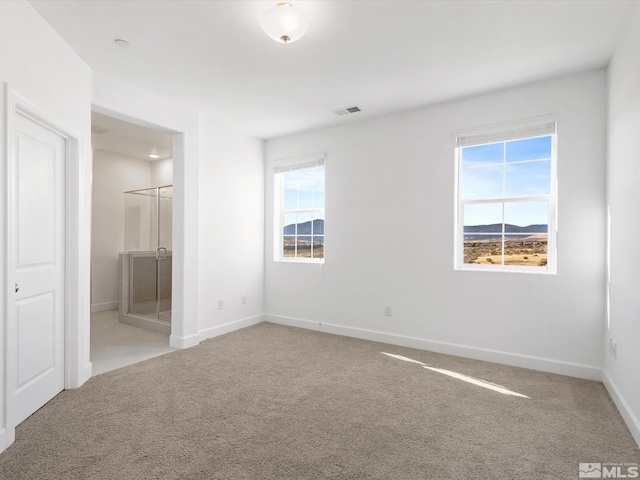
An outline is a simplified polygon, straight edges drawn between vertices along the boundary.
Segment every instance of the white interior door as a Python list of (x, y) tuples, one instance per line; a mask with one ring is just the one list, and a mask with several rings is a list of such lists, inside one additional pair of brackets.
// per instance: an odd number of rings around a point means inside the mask
[(13, 307), (12, 332), (8, 340), (12, 343), (9, 367), (12, 371), (11, 422), (16, 426), (64, 389), (64, 336), (65, 220), (64, 187), (66, 156), (66, 139), (17, 112), (15, 116), (14, 158), (10, 204), (11, 245), (9, 253), (15, 288)]

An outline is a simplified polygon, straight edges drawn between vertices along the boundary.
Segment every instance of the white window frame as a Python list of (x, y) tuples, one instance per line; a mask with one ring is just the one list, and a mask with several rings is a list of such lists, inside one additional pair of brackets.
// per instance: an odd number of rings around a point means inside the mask
[[(544, 117), (529, 121), (505, 124), (479, 129), (455, 132), (454, 136), (456, 140), (455, 155), (455, 199), (454, 266), (455, 270), (492, 272), (517, 272), (543, 274), (557, 274), (557, 268), (557, 123), (555, 118)], [(519, 202), (533, 202), (535, 201), (547, 201), (549, 206), (549, 216), (547, 246), (547, 266), (541, 266), (473, 264), (464, 263), (464, 206), (472, 204), (491, 204), (500, 203), (504, 204)], [(552, 135), (550, 183), (550, 193), (542, 195), (505, 196), (477, 199), (461, 199), (462, 148), (477, 145), (483, 145)], [(502, 240), (504, 249), (505, 232), (503, 222)]]
[[(283, 242), (284, 219), (286, 214), (307, 214), (305, 213), (317, 214), (321, 213), (326, 225), (325, 208), (313, 208), (290, 210), (284, 210), (284, 193), (282, 173), (321, 166), (325, 166), (325, 157), (324, 153), (319, 153), (297, 158), (276, 161), (273, 171), (274, 184), (274, 261), (288, 263), (301, 263), (324, 264), (326, 255), (326, 230), (324, 231), (325, 245), (323, 258), (296, 257), (285, 257), (283, 254), (284, 247)], [(325, 171), (325, 186), (326, 184), (326, 169)]]

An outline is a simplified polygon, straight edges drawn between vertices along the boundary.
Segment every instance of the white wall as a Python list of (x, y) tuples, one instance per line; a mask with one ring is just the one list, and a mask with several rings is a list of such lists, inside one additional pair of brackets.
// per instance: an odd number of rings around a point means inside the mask
[[(640, 250), (637, 243), (640, 238), (640, 217), (638, 211), (637, 199), (640, 182), (640, 61), (640, 8), (636, 7), (626, 32), (609, 66), (608, 158), (607, 169), (607, 199), (611, 213), (610, 258), (610, 323), (605, 336), (604, 375), (605, 384), (621, 412), (637, 443), (640, 444), (640, 322), (638, 317), (640, 310)], [(609, 351), (609, 337), (617, 343), (617, 360)]]
[[(92, 170), (90, 132), (91, 71), (74, 52), (26, 2), (2, 1), (0, 5), (0, 82), (7, 82), (10, 88), (43, 111), (63, 128), (80, 139), (80, 153), (79, 164), (69, 167), (74, 174), (68, 189), (76, 196), (68, 207), (71, 217), (71, 232), (70, 239), (74, 254), (71, 259), (71, 266), (67, 272), (71, 279), (70, 289), (73, 301), (68, 307), (68, 315), (72, 320), (67, 333), (70, 344), (75, 346), (71, 351), (78, 368), (68, 372), (66, 384), (67, 388), (79, 386), (91, 376), (91, 365), (89, 360), (90, 260), (91, 178)], [(0, 452), (13, 440), (13, 432), (6, 424), (5, 396), (6, 380), (5, 349), (6, 299), (3, 295), (1, 299), (0, 358)], [(3, 193), (5, 188), (5, 139), (3, 139), (1, 153), (0, 183)], [(6, 223), (2, 216), (3, 233), (0, 237), (0, 251), (5, 251)], [(0, 212), (5, 212), (4, 193), (0, 197)], [(0, 288), (1, 293), (7, 291), (3, 273)]]
[[(600, 380), (602, 361), (604, 247), (606, 74), (601, 70), (420, 109), (383, 118), (271, 140), (266, 143), (267, 157), (265, 279), (266, 316), (267, 320), (561, 373)], [(488, 125), (558, 113), (559, 243), (557, 275), (454, 271), (454, 130)], [(326, 264), (322, 265), (273, 262), (273, 161), (317, 152), (326, 152)], [(383, 304), (393, 305), (393, 317), (384, 317)]]
[(199, 261), (198, 256), (199, 164), (199, 123), (198, 112), (194, 109), (113, 78), (93, 72), (92, 107), (97, 112), (147, 127), (173, 134), (173, 223), (172, 244), (173, 252), (172, 285), (172, 331), (170, 339), (171, 347), (184, 348), (195, 345), (200, 341), (198, 329), (198, 275)]
[[(262, 321), (264, 281), (264, 167), (263, 154), (264, 142), (255, 138), (234, 132), (217, 123), (216, 118), (202, 114), (200, 128), (200, 210), (199, 295), (201, 299), (198, 317), (201, 338), (207, 338)], [(217, 299), (224, 299), (224, 309), (218, 309)], [(242, 304), (242, 295), (247, 295), (247, 304)]]
[(173, 184), (173, 161), (172, 157), (167, 159), (158, 160), (150, 162), (151, 170), (151, 182), (150, 186), (164, 186)]
[(92, 224), (92, 271), (91, 308), (93, 312), (118, 308), (118, 254), (124, 250), (125, 200), (124, 191), (150, 187), (156, 185), (152, 180), (152, 169), (155, 162), (144, 161), (123, 156), (110, 152), (95, 150), (93, 154), (93, 191)]

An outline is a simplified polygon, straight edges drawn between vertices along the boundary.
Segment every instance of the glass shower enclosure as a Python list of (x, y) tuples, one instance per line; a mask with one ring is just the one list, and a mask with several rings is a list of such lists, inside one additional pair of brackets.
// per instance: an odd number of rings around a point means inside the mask
[(120, 322), (166, 334), (171, 332), (172, 269), (172, 185), (136, 190), (125, 191), (125, 251), (120, 255), (121, 281)]

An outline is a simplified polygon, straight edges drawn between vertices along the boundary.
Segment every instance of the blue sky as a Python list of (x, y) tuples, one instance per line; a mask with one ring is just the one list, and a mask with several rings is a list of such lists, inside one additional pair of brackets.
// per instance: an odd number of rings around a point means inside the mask
[(287, 172), (283, 174), (284, 196), (284, 209), (289, 210), (318, 208), (324, 208), (325, 197), (324, 176), (324, 165), (318, 167)]
[[(507, 196), (545, 195), (550, 193), (552, 136), (542, 137), (466, 147), (462, 149), (461, 174), (461, 199), (487, 199)], [(521, 226), (536, 224), (548, 224), (548, 202), (517, 202), (504, 204), (504, 222)], [(503, 223), (503, 204), (498, 202), (494, 204), (470, 205), (465, 206), (465, 225), (475, 225)]]
[[(318, 167), (291, 171), (283, 173), (283, 210), (296, 210), (318, 208), (324, 208), (325, 200), (324, 166), (318, 166)], [(324, 219), (324, 215), (318, 215), (314, 216), (310, 213), (304, 213), (302, 214), (286, 214), (284, 220), (284, 226), (290, 225), (296, 223), (302, 223), (319, 218)]]
[[(551, 136), (540, 137), (490, 144), (486, 144), (468, 147), (463, 147), (462, 158), (462, 166), (465, 167), (501, 163), (506, 160), (507, 163), (519, 161), (543, 159), (551, 157)], [(506, 159), (502, 158), (506, 153)]]

